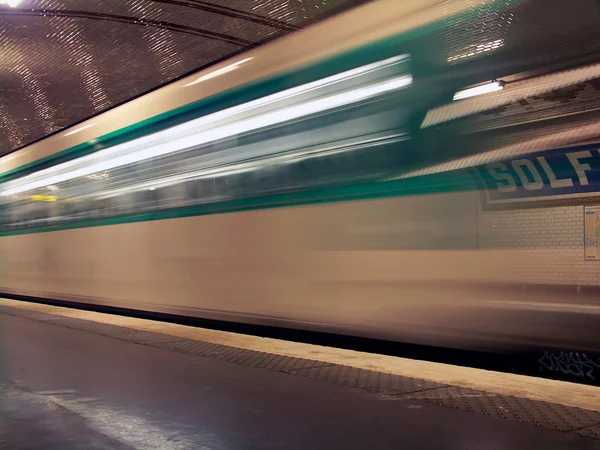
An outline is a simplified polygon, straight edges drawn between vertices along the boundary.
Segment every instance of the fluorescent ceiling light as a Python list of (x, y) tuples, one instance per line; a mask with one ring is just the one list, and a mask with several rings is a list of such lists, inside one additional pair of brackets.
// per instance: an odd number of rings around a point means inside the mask
[(498, 91), (503, 89), (505, 84), (504, 82), (495, 81), (490, 83), (459, 91), (454, 96), (453, 100), (459, 100), (468, 98), (489, 93)]
[(474, 98), (458, 102), (454, 102), (429, 110), (420, 128), (432, 127), (436, 125), (497, 108), (532, 96), (538, 96), (542, 94), (592, 80), (600, 77), (600, 64), (591, 65), (541, 76), (517, 82), (511, 82), (510, 89), (505, 92), (497, 93), (481, 98)]
[[(381, 69), (388, 68), (407, 60), (407, 56), (399, 56), (365, 66), (281, 92), (244, 104), (201, 117), (174, 127), (115, 146), (78, 159), (54, 166), (13, 181), (5, 183), (1, 196), (8, 196), (82, 177), (180, 151), (187, 150), (240, 134), (287, 122), (336, 108), (345, 106), (375, 97), (381, 94), (406, 87), (412, 83), (411, 75), (387, 75), (387, 79), (374, 81), (367, 79), (359, 86), (340, 91), (343, 86), (335, 86), (340, 82), (352, 80), (359, 76), (369, 74)], [(328, 88), (326, 94), (318, 89)], [(277, 107), (278, 102), (288, 102)], [(304, 97), (295, 98), (306, 93)], [(330, 93), (337, 88), (338, 92)]]
[(21, 1), (22, 0), (0, 0), (0, 4), (4, 4), (9, 6), (11, 7), (15, 7), (19, 5)]

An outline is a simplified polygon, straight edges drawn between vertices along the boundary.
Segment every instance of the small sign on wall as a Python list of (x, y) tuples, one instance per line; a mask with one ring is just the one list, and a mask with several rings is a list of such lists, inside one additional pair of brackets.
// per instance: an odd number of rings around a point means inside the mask
[(585, 224), (585, 260), (600, 260), (600, 206), (586, 206), (584, 210)]

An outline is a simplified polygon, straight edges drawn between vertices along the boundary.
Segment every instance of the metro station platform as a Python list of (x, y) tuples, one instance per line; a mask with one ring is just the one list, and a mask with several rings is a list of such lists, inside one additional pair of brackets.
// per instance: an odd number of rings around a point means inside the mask
[(0, 448), (13, 449), (400, 449), (486, 450), (543, 449), (600, 449), (600, 388), (329, 348), (105, 314), (9, 300), (0, 300)]

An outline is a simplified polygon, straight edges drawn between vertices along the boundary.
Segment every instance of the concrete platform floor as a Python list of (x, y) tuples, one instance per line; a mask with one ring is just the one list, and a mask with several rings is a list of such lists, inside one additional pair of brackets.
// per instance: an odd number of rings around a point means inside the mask
[(579, 436), (497, 419), (408, 399), (396, 399), (311, 379), (130, 343), (95, 334), (0, 314), (0, 448), (11, 449), (383, 449), (471, 450), (560, 449), (600, 449), (600, 442)]

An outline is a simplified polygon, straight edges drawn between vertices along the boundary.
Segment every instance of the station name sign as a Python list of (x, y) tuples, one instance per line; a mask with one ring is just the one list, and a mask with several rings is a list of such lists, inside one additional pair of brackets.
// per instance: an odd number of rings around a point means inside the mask
[(565, 148), (522, 155), (517, 158), (490, 163), (477, 168), (478, 175), (485, 185), (488, 204), (498, 204), (553, 199), (566, 199), (592, 195), (597, 192), (600, 196), (600, 144), (593, 145)]

